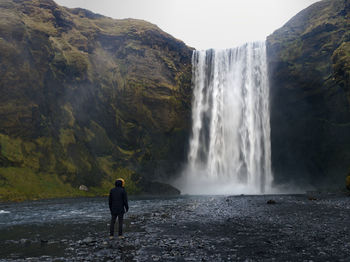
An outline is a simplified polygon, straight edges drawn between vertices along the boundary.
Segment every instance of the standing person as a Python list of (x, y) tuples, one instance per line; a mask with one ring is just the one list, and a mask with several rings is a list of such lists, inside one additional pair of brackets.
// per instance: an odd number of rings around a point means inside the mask
[(114, 229), (116, 220), (118, 217), (118, 232), (119, 238), (123, 238), (122, 232), (123, 222), (123, 216), (126, 211), (127, 213), (129, 208), (128, 203), (127, 194), (123, 186), (123, 184), (122, 180), (118, 179), (117, 179), (115, 183), (115, 187), (114, 188), (110, 190), (109, 199), (109, 208), (111, 213), (110, 234), (110, 239), (113, 239), (114, 235)]

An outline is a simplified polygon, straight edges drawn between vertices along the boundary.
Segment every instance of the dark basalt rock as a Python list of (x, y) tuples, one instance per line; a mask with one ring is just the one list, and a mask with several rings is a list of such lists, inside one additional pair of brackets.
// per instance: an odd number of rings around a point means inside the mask
[(171, 195), (175, 196), (176, 195), (180, 195), (181, 191), (176, 188), (168, 184), (162, 183), (161, 182), (144, 180), (144, 181), (141, 182), (139, 186), (142, 192), (142, 194), (147, 195), (167, 195), (171, 196)]
[(343, 188), (344, 180), (349, 168), (350, 158), (350, 65), (350, 58), (349, 54), (350, 46), (350, 6), (349, 1), (339, 0), (324, 0), (316, 3), (299, 13), (281, 28), (267, 38), (267, 47), (270, 75), (272, 164), (276, 183), (294, 182), (299, 185), (329, 188)]

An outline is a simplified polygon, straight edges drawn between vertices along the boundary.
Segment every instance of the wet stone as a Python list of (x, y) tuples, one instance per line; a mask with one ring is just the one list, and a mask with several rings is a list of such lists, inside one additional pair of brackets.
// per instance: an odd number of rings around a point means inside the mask
[(88, 237), (84, 239), (83, 238), (82, 243), (86, 244), (90, 244), (91, 243), (96, 242), (92, 237)]
[[(307, 201), (307, 196), (273, 196), (280, 204), (270, 208), (265, 205), (272, 196), (236, 196), (234, 197), (207, 197), (183, 199), (177, 199), (173, 201), (155, 201), (152, 205), (147, 207), (147, 212), (140, 211), (126, 216), (125, 225), (125, 238), (121, 240), (116, 237), (111, 242), (108, 238), (108, 229), (105, 222), (101, 222), (103, 230), (94, 230), (93, 225), (89, 225), (90, 230), (83, 236), (77, 239), (68, 235), (56, 243), (64, 249), (66, 261), (201, 261), (333, 261), (346, 261), (350, 252), (350, 238), (347, 232), (350, 213), (350, 204), (347, 197), (343, 198), (324, 198), (318, 197), (318, 201)], [(54, 261), (55, 257), (44, 258), (36, 257), (41, 261)], [(7, 261), (20, 261), (17, 257), (8, 257)], [(15, 244), (7, 240), (5, 245), (19, 245), (18, 240)], [(43, 249), (52, 247), (48, 246)]]
[(19, 242), (20, 244), (24, 245), (28, 245), (32, 242), (28, 239), (20, 239)]

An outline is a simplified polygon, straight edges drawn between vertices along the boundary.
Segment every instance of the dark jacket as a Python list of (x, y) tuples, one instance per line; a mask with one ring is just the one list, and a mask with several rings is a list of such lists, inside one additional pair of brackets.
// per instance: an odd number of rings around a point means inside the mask
[(110, 190), (109, 199), (109, 208), (110, 210), (112, 215), (120, 215), (125, 213), (126, 211), (127, 213), (129, 208), (128, 203), (127, 194), (124, 188), (118, 185), (116, 187)]

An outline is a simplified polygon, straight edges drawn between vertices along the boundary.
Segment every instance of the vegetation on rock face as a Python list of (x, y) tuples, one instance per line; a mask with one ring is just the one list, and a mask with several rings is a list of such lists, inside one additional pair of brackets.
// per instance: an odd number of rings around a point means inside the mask
[(299, 13), (284, 26), (269, 36), (267, 40), (271, 87), (271, 120), (272, 160), (276, 181), (283, 182), (290, 180), (307, 183), (316, 186), (323, 186), (332, 187), (344, 184), (344, 179), (350, 167), (350, 6), (350, 2), (346, 0), (324, 0), (313, 5)]
[[(130, 19), (116, 20), (98, 15), (82, 9), (70, 9), (58, 6), (52, 0), (2, 0), (0, 4), (0, 194), (0, 200), (25, 199), (48, 197), (106, 194), (118, 176), (126, 178), (126, 186), (130, 193), (142, 193), (143, 182), (174, 175), (185, 157), (185, 148), (190, 127), (191, 79), (191, 50), (183, 43), (160, 30), (157, 26), (143, 21)], [(80, 184), (88, 186), (88, 193), (77, 190)]]

